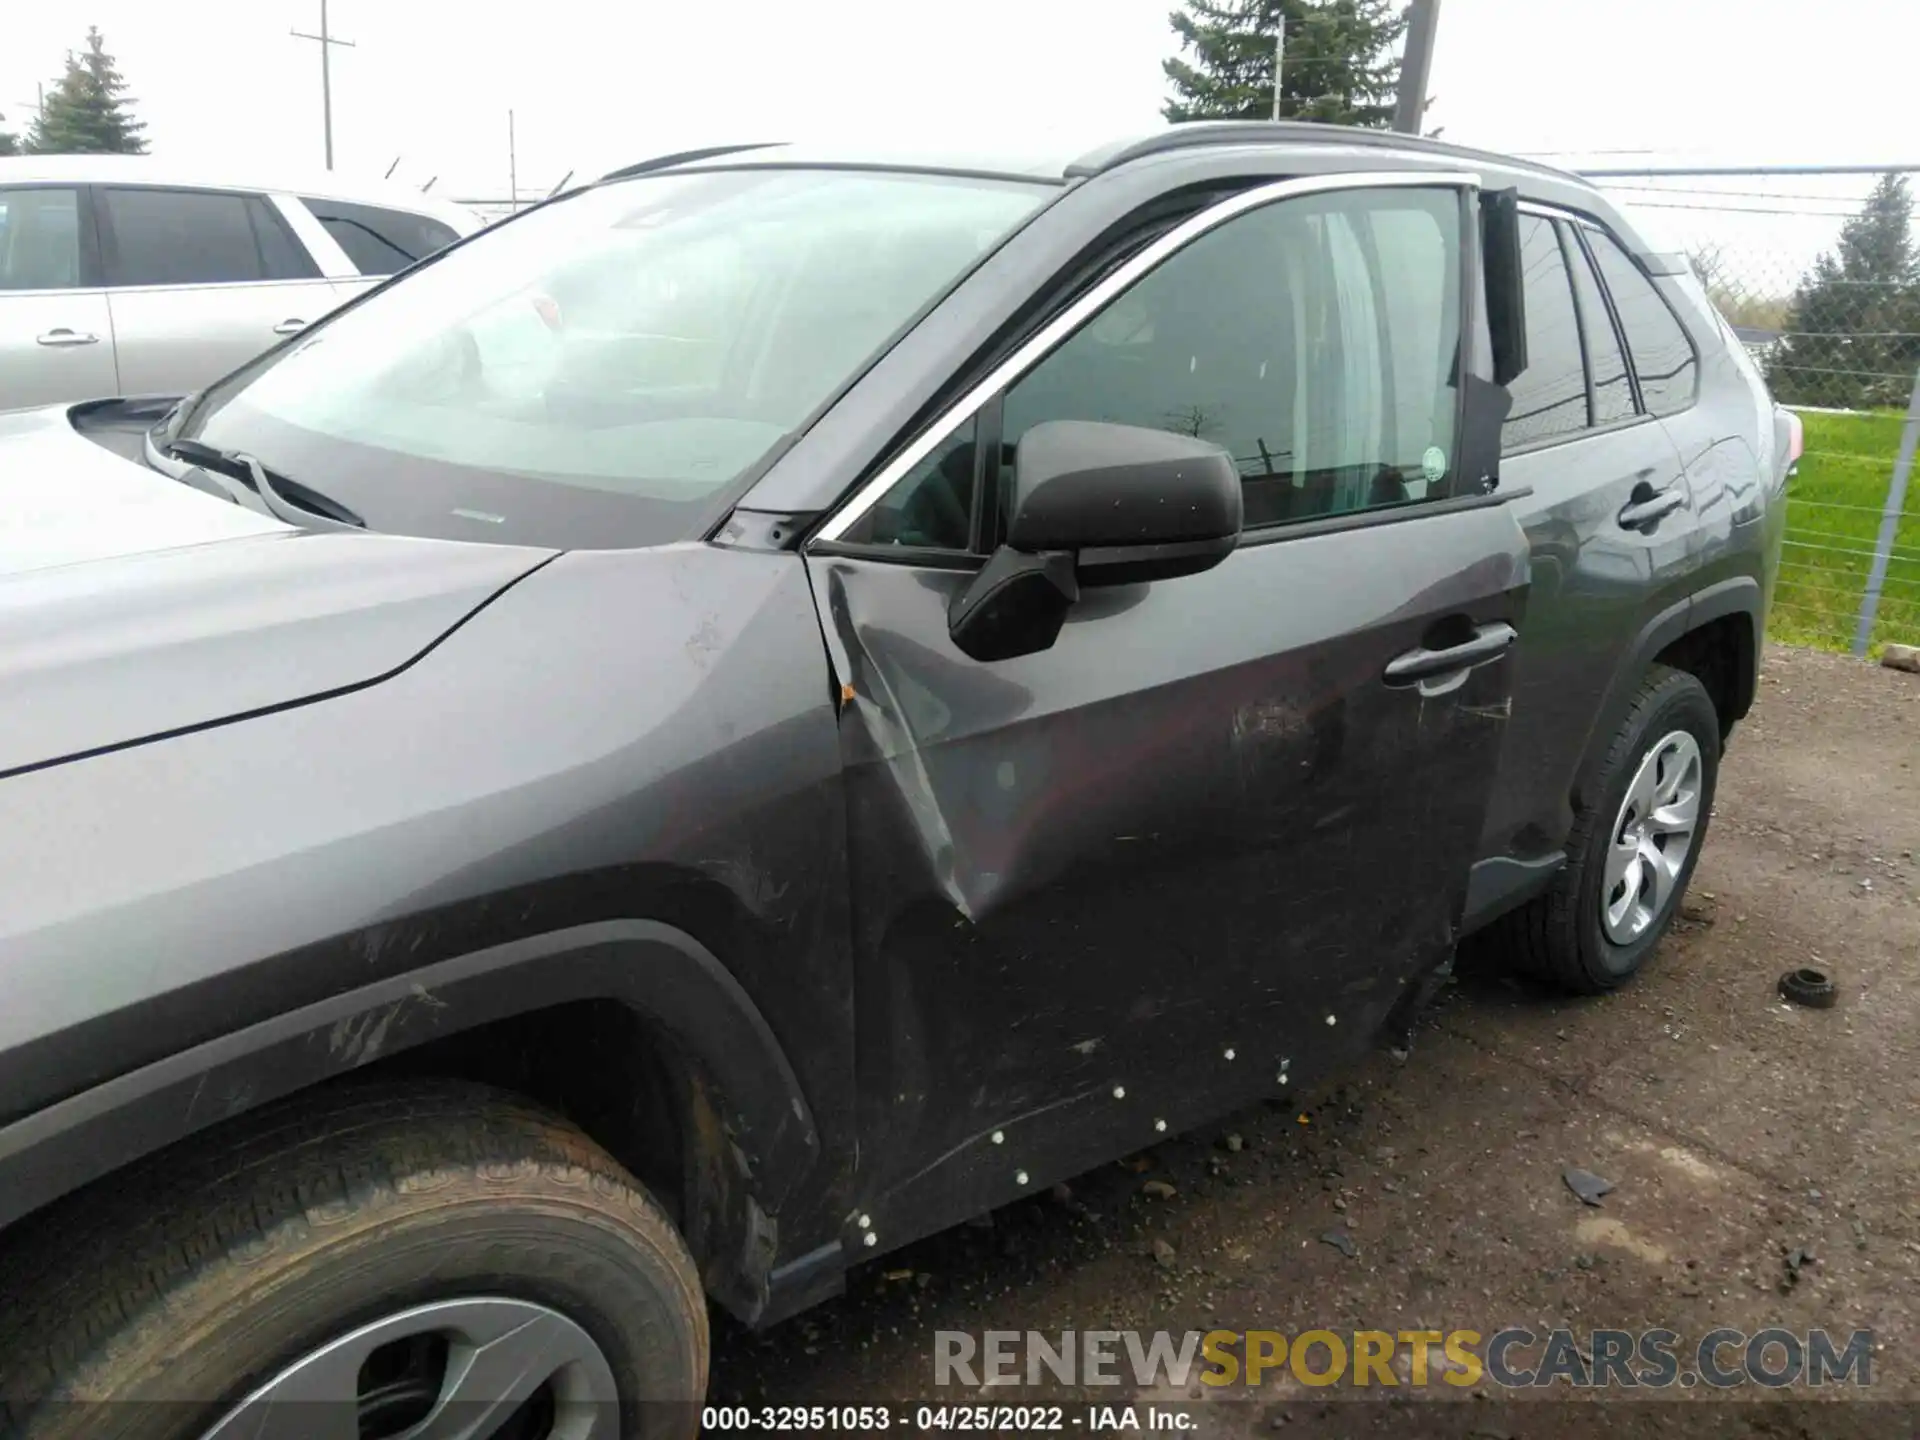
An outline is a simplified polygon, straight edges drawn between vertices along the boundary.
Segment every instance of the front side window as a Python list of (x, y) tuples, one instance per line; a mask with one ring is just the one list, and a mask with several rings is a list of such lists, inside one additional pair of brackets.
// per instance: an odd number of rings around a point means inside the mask
[(1566, 259), (1556, 225), (1546, 217), (1524, 212), (1519, 218), (1527, 343), (1527, 367), (1510, 384), (1511, 407), (1503, 427), (1503, 449), (1509, 451), (1583, 431), (1589, 423), (1585, 360)]
[(1585, 232), (1624, 331), (1646, 409), (1656, 415), (1671, 415), (1689, 407), (1695, 399), (1697, 360), (1687, 333), (1646, 275), (1608, 233), (1589, 227)]
[(437, 219), (382, 207), (303, 197), (302, 203), (311, 211), (363, 276), (387, 276), (445, 247), (459, 237), (453, 229)]
[(81, 283), (80, 196), (74, 188), (33, 188), (0, 190), (0, 291), (29, 291), (77, 288)]
[(1080, 419), (1164, 429), (1211, 441), (1226, 450), (1242, 473), (1249, 528), (1442, 498), (1447, 494), (1456, 410), (1455, 374), (1460, 324), (1460, 195), (1448, 189), (1339, 191), (1275, 203), (1229, 221), (1198, 238), (1118, 297), (1008, 391), (1004, 405), (1003, 452), (1011, 459), (1024, 432), (1042, 421)]
[(1446, 189), (1339, 191), (1273, 204), (1235, 218), (1200, 236), (1123, 292), (1006, 391), (996, 456), (975, 457), (976, 422), (969, 422), (903, 477), (846, 531), (846, 542), (965, 551), (974, 487), (996, 470), (1001, 505), (1011, 492), (1019, 439), (1047, 420), (1088, 420), (1173, 431), (1221, 445), (1241, 470), (1246, 524), (1252, 528), (1448, 497), (1457, 398), (1453, 380), (1460, 333), (1459, 194)]
[(656, 175), (598, 186), (514, 218), (412, 273), (215, 386), (188, 417), (182, 435), (255, 455), (264, 464), (340, 499), (381, 530), (600, 549), (683, 538), (709, 503), (865, 369), (908, 324), (1054, 192), (1045, 184), (923, 174), (766, 168)]
[(99, 193), (105, 236), (107, 284), (122, 287), (243, 283), (311, 277), (317, 273), (310, 259), (298, 248), (279, 216), (263, 197), (214, 191), (105, 187)]

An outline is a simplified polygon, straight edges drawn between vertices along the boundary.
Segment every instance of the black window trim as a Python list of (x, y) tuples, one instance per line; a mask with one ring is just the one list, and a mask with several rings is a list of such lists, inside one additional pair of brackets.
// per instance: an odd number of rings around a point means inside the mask
[[(881, 463), (822, 522), (804, 548), (810, 553), (861, 557), (924, 567), (972, 570), (985, 563), (987, 554), (844, 541), (841, 537), (946, 439), (993, 403), (995, 410), (993, 449), (999, 448), (998, 403), (1009, 389), (1087, 324), (1106, 304), (1206, 234), (1245, 213), (1293, 199), (1352, 190), (1399, 189), (1450, 189), (1460, 193), (1464, 213), (1459, 251), (1465, 276), (1478, 254), (1463, 207), (1486, 186), (1479, 172), (1455, 169), (1337, 172), (1266, 181), (1228, 196), (1190, 216), (1135, 251), (1050, 317), (981, 379)], [(1505, 487), (1489, 494), (1386, 506), (1301, 521), (1281, 522), (1242, 533), (1242, 548), (1302, 534), (1319, 534), (1510, 502), (1528, 492)], [(1458, 294), (1463, 355), (1472, 321), (1472, 284), (1465, 283)], [(1463, 387), (1456, 388), (1456, 428)]]
[[(1580, 302), (1580, 292), (1574, 269), (1577, 257), (1585, 252), (1569, 249), (1579, 243), (1569, 238), (1567, 223), (1555, 217), (1547, 217), (1563, 261), (1575, 323), (1576, 338), (1581, 353), (1587, 413), (1583, 431), (1594, 430), (1597, 424), (1596, 362), (1589, 340), (1586, 316)], [(1624, 363), (1626, 354), (1623, 346), (1622, 353)]]
[(1688, 347), (1694, 369), (1691, 391), (1685, 404), (1669, 412), (1669, 417), (1684, 414), (1699, 405), (1703, 358), (1691, 330), (1631, 247), (1609, 228), (1588, 217), (1580, 217), (1579, 240), (1608, 309), (1628, 368), (1637, 409), (1648, 418), (1657, 418), (1646, 402), (1635, 353), (1627, 338), (1616, 303), (1585, 230), (1590, 229), (1604, 235), (1639, 274), (1670, 315)]
[(33, 190), (56, 190), (76, 192), (78, 228), (80, 283), (76, 286), (47, 289), (0, 291), (0, 296), (55, 295), (76, 295), (103, 291), (105, 287), (101, 245), (90, 184), (55, 180), (0, 183), (0, 194)]
[[(102, 288), (121, 291), (164, 292), (225, 287), (318, 284), (330, 283), (320, 264), (277, 205), (271, 192), (191, 184), (171, 184), (147, 180), (89, 183), (89, 203), (97, 227)], [(116, 283), (108, 277), (119, 259), (117, 240), (102, 190), (140, 190), (212, 195), (262, 203), (296, 254), (304, 256), (315, 272), (312, 276), (274, 278), (265, 276), (249, 280), (142, 283)], [(257, 251), (260, 245), (251, 205), (247, 214)], [(264, 268), (265, 252), (260, 253)]]

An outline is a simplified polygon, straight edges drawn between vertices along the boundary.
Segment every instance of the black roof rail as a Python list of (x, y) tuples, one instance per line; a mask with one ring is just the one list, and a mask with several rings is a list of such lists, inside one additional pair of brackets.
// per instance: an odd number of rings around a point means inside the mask
[(1086, 153), (1067, 167), (1065, 174), (1071, 178), (1089, 177), (1150, 155), (1212, 145), (1333, 144), (1417, 151), (1428, 154), (1534, 171), (1580, 182), (1580, 176), (1531, 161), (1402, 133), (1301, 121), (1257, 121), (1225, 120), (1180, 122), (1146, 136), (1113, 143)]
[(601, 182), (612, 181), (734, 153), (764, 148), (786, 142), (755, 142), (750, 143), (722, 145), (671, 153), (654, 157), (614, 170), (600, 177)]

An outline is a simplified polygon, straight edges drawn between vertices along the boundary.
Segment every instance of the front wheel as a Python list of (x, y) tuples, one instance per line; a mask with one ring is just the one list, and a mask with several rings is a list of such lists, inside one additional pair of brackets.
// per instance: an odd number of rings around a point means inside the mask
[(1518, 959), (1546, 979), (1574, 993), (1597, 994), (1617, 988), (1638, 972), (1677, 911), (1705, 841), (1721, 753), (1718, 714), (1702, 684), (1690, 673), (1659, 666), (1652, 670), (1622, 721), (1595, 776), (1591, 802), (1580, 811), (1568, 841), (1568, 861), (1551, 888), (1500, 922), (1499, 938)]
[(188, 1144), (88, 1193), (29, 1230), (30, 1253), (12, 1255), (7, 1284), (14, 1306), (0, 1350), (0, 1396), (21, 1440), (379, 1440), (413, 1434), (480, 1440), (659, 1440), (696, 1434), (709, 1354), (704, 1301), (692, 1259), (665, 1214), (618, 1163), (567, 1123), (512, 1096), (475, 1086), (430, 1083), (339, 1091), (270, 1108), (223, 1144)]

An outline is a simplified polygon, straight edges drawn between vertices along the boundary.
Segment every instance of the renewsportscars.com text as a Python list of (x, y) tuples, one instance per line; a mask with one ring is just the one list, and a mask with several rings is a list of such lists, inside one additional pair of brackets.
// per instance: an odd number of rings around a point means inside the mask
[(1872, 1385), (1873, 1331), (1712, 1330), (1690, 1342), (1671, 1329), (1534, 1332), (1512, 1326), (1488, 1333), (1472, 1330), (1308, 1330), (1292, 1335), (1270, 1330), (1192, 1332), (1068, 1331), (1047, 1334), (1031, 1331), (935, 1332), (934, 1381), (938, 1386), (1079, 1385), (1258, 1386), (1288, 1378), (1306, 1386), (1473, 1386), (1486, 1383), (1509, 1389), (1552, 1387), (1652, 1389)]

